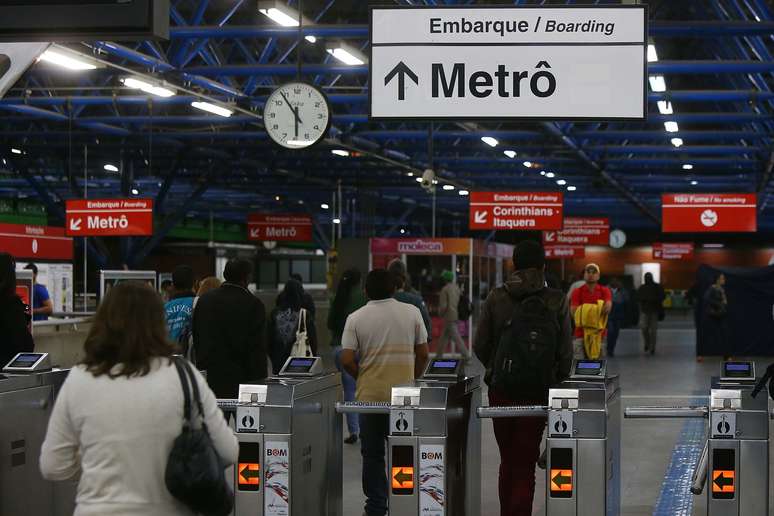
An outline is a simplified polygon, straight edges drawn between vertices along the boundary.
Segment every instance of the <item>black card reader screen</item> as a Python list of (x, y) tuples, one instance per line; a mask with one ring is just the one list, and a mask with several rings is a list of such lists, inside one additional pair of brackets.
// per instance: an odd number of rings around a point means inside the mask
[(459, 360), (453, 359), (447, 359), (443, 360), (433, 360), (428, 371), (431, 374), (446, 374), (453, 373), (457, 368), (459, 364)]
[(37, 353), (23, 353), (18, 355), (18, 357), (7, 367), (18, 367), (22, 368), (31, 367), (43, 356)]
[(724, 364), (724, 377), (741, 378), (747, 378), (751, 377), (752, 373), (752, 367), (751, 363), (747, 362), (728, 362)]
[(601, 371), (602, 363), (598, 361), (578, 361), (576, 364), (576, 374), (593, 375), (598, 375)]
[(291, 358), (284, 372), (295, 373), (300, 373), (309, 372), (315, 361), (315, 358)]

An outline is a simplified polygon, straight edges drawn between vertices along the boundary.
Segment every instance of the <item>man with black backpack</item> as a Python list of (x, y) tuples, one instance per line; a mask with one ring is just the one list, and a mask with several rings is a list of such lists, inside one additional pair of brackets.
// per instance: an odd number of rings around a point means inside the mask
[[(546, 404), (549, 387), (567, 378), (570, 372), (573, 355), (569, 307), (566, 296), (560, 290), (548, 288), (545, 281), (545, 253), (541, 244), (531, 239), (519, 243), (514, 250), (513, 259), (515, 271), (505, 284), (493, 290), (488, 296), (482, 309), (474, 343), (474, 351), (486, 368), (485, 381), (489, 387), (489, 404), (494, 406)], [(545, 417), (492, 419), (501, 458), (499, 485), (501, 516), (531, 516), (535, 484), (535, 467), (539, 458)]]

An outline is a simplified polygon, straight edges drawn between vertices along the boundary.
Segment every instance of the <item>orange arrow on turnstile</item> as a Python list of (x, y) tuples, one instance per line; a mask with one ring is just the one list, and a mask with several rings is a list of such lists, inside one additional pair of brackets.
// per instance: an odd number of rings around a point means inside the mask
[(260, 485), (260, 463), (238, 463), (238, 485)]
[(713, 476), (712, 489), (713, 493), (735, 493), (735, 470), (713, 470)]
[(573, 472), (571, 469), (551, 469), (550, 479), (551, 477), (550, 488), (551, 491), (572, 491), (573, 486), (572, 482)]

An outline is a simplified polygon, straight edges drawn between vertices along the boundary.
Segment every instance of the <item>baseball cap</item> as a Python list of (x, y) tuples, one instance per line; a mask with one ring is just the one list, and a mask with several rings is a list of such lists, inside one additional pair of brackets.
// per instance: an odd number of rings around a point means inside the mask
[(597, 273), (601, 273), (601, 269), (600, 268), (597, 264), (593, 263), (590, 263), (585, 266), (584, 271), (585, 271), (591, 268), (595, 269)]

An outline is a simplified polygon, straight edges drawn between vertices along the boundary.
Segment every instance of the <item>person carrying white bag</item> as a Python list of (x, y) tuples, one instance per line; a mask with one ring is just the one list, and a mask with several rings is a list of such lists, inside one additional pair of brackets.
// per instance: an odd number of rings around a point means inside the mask
[(315, 356), (317, 351), (317, 338), (314, 318), (306, 309), (302, 308), (303, 296), (303, 288), (297, 280), (289, 279), (277, 300), (277, 305), (271, 313), (269, 318), (268, 329), (269, 352), (272, 363), (272, 372), (277, 374), (289, 356)]

